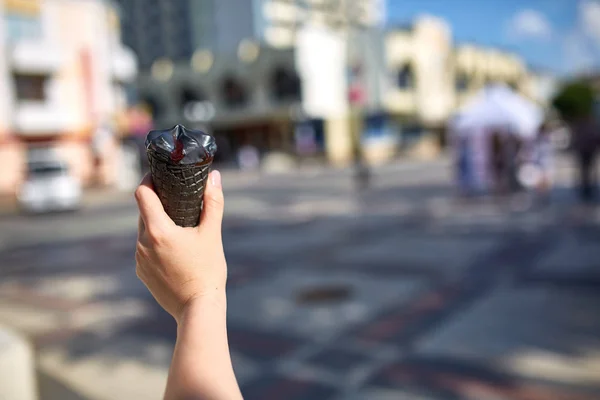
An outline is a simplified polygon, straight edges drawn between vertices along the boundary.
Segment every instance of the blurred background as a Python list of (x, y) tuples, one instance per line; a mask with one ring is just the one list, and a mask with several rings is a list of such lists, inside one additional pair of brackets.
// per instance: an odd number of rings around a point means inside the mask
[(226, 200), (224, 243), (229, 265), (228, 301), (229, 337), (235, 370), (246, 399), (594, 400), (600, 397), (600, 210), (597, 203), (596, 158), (600, 144), (600, 1), (593, 0), (157, 0), (0, 0), (0, 400), (161, 399), (177, 327), (135, 277), (136, 206), (131, 193), (148, 168), (144, 145), (146, 132), (179, 124), (213, 133), (219, 148), (214, 166), (222, 170)]

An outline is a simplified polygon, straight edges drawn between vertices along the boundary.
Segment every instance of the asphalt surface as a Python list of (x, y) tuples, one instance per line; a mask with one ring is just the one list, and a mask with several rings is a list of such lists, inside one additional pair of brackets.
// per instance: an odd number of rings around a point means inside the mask
[[(600, 208), (579, 206), (571, 194), (569, 164), (563, 161), (551, 204), (537, 206), (527, 198), (456, 200), (446, 162), (396, 164), (375, 170), (370, 190), (357, 193), (348, 170), (311, 170), (268, 176), (225, 174), (226, 206), (224, 241), (230, 272), (228, 288), (229, 335), (236, 373), (246, 399), (396, 399), (475, 400), (600, 399), (600, 245)], [(27, 334), (36, 345), (42, 399), (161, 399), (175, 335), (175, 326), (135, 277), (133, 254), (137, 213), (131, 196), (108, 196), (76, 213), (35, 216), (8, 215), (0, 219), (0, 321)]]

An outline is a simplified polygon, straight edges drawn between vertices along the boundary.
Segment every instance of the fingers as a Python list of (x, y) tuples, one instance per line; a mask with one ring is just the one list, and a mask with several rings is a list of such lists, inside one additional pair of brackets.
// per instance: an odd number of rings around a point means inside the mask
[(143, 220), (141, 216), (139, 216), (138, 221), (138, 238), (142, 236), (145, 231), (145, 225)]
[(143, 226), (143, 231), (163, 231), (175, 225), (165, 212), (159, 198), (153, 188), (152, 182), (150, 174), (147, 174), (138, 187), (135, 192), (135, 197), (139, 208), (141, 219), (141, 224), (137, 227), (141, 230)]
[(210, 173), (206, 189), (204, 195), (204, 203), (202, 217), (201, 215), (200, 227), (208, 229), (213, 229), (220, 232), (222, 222), (224, 207), (224, 198), (222, 190), (221, 178), (220, 171), (215, 170)]

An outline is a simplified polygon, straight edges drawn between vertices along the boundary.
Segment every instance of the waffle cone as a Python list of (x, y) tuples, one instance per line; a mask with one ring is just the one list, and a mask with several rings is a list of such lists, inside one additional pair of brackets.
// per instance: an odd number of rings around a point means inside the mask
[(148, 156), (154, 188), (157, 193), (166, 212), (177, 225), (184, 227), (193, 227), (198, 225), (203, 205), (203, 197), (212, 160), (202, 164), (175, 165), (152, 154), (152, 152), (148, 152)]

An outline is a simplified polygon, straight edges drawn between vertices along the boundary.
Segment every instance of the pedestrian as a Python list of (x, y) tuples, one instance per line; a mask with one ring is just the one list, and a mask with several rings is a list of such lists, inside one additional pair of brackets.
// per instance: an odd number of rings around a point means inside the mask
[(598, 128), (595, 119), (591, 116), (580, 119), (572, 125), (573, 148), (576, 157), (579, 170), (579, 190), (582, 201), (589, 202), (595, 198), (597, 181), (595, 167), (596, 158), (598, 147)]
[(552, 188), (553, 176), (553, 149), (551, 139), (551, 131), (548, 124), (544, 123), (540, 128), (533, 144), (533, 151), (534, 155), (533, 159), (535, 164), (538, 168), (539, 174), (539, 178), (537, 184), (537, 193), (541, 200), (545, 201), (549, 200), (550, 192)]
[(507, 187), (508, 167), (506, 153), (506, 144), (502, 134), (500, 131), (496, 130), (490, 136), (491, 153), (490, 162), (490, 168), (492, 172), (494, 187), (495, 194), (503, 194)]
[(523, 141), (516, 133), (512, 133), (506, 136), (504, 151), (506, 159), (505, 158), (506, 172), (506, 178), (507, 186), (512, 194), (519, 191), (522, 187), (518, 179), (518, 171), (522, 161)]
[(221, 231), (224, 201), (219, 171), (214, 171), (210, 174), (204, 197), (204, 207), (199, 226), (195, 228), (183, 228), (176, 225), (165, 212), (159, 198), (153, 189), (151, 177), (147, 174), (135, 193), (140, 212), (136, 250), (136, 273), (157, 301), (177, 321), (177, 338), (167, 381), (165, 400), (187, 400), (204, 399), (229, 400), (242, 399), (232, 366), (227, 337), (226, 316), (226, 294), (225, 290), (227, 267), (223, 249)]
[(258, 149), (254, 146), (250, 144), (246, 144), (241, 147), (238, 151), (238, 163), (241, 170), (248, 171), (254, 171), (258, 169), (260, 165), (260, 155)]
[(353, 150), (354, 158), (354, 180), (356, 189), (360, 192), (364, 192), (369, 188), (371, 180), (371, 172), (369, 166), (362, 156), (362, 153), (359, 146), (355, 145)]
[(465, 136), (459, 136), (456, 142), (457, 157), (456, 162), (457, 179), (460, 195), (467, 196), (472, 193), (473, 189), (472, 164), (471, 157), (471, 147), (469, 138)]

